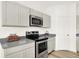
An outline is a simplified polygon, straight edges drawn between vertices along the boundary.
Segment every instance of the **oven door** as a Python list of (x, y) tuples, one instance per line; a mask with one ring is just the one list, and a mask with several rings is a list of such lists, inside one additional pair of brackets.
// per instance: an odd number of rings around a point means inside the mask
[(43, 26), (43, 18), (41, 17), (36, 16), (32, 15), (30, 15), (30, 19), (29, 23), (30, 21), (30, 26), (35, 26), (39, 27)]
[[(48, 54), (48, 49), (47, 44), (47, 40), (43, 40), (43, 41), (36, 42), (36, 57), (38, 58), (46, 54)], [(48, 56), (47, 55), (47, 57), (48, 57)]]

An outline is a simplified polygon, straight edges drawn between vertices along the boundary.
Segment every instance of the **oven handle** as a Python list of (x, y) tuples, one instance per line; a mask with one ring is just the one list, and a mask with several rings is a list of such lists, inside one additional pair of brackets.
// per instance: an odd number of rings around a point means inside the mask
[(47, 42), (47, 40), (42, 40), (44, 41), (40, 41), (36, 42), (36, 44), (43, 43), (43, 42)]

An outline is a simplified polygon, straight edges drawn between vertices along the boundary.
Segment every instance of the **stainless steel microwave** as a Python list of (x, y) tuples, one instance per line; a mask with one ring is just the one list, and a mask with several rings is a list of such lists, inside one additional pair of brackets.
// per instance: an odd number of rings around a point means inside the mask
[(33, 15), (30, 15), (29, 17), (29, 21), (30, 23), (29, 24), (30, 26), (41, 27), (43, 26), (43, 19), (44, 18)]

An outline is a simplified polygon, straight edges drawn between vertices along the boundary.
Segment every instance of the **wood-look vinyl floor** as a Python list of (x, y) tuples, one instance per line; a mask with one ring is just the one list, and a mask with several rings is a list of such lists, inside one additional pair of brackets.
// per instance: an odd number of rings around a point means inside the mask
[(79, 53), (74, 53), (70, 51), (56, 51), (52, 52), (52, 53), (48, 55), (48, 58), (79, 58)]

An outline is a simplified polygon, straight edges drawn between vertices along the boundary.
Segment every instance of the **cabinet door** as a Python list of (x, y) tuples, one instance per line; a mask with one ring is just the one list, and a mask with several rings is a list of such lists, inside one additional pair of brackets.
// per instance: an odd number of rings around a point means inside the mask
[(30, 47), (32, 48), (28, 48), (27, 50), (28, 54), (27, 52), (27, 58), (34, 58), (35, 56), (35, 47)]
[(27, 48), (23, 50), (12, 53), (5, 56), (7, 58), (34, 58), (35, 56), (35, 47), (33, 46), (34, 47)]
[(55, 38), (49, 38), (48, 41), (48, 53), (52, 52), (55, 48)]
[(16, 52), (9, 55), (5, 56), (7, 58), (23, 58), (23, 51), (18, 51), (20, 52)]
[(29, 26), (29, 8), (24, 6), (19, 5), (18, 16), (18, 21), (19, 19), (18, 23), (19, 21), (19, 26)]
[(78, 52), (79, 50), (79, 37), (77, 37), (76, 42), (76, 48)]
[(43, 14), (43, 27), (45, 27), (49, 28), (51, 26), (50, 23), (50, 16), (49, 16), (45, 14)]
[(3, 27), (5, 25), (7, 25), (7, 15), (6, 17), (7, 13), (7, 9), (6, 11), (7, 5), (7, 3), (6, 2), (2, 2), (2, 23)]
[(5, 25), (11, 26), (15, 26), (13, 25), (18, 26), (18, 5), (16, 3), (12, 2), (5, 2), (6, 4), (5, 11), (6, 9), (5, 15), (6, 13), (6, 22), (5, 20), (6, 24)]
[(15, 2), (3, 2), (3, 7), (2, 5), (3, 9), (3, 25), (10, 26), (15, 26), (13, 27), (20, 26), (24, 26), (22, 27), (26, 26), (29, 26), (29, 8), (21, 5)]
[(34, 15), (39, 17), (43, 17), (43, 14), (40, 12), (33, 9), (31, 9), (30, 12), (31, 15)]

